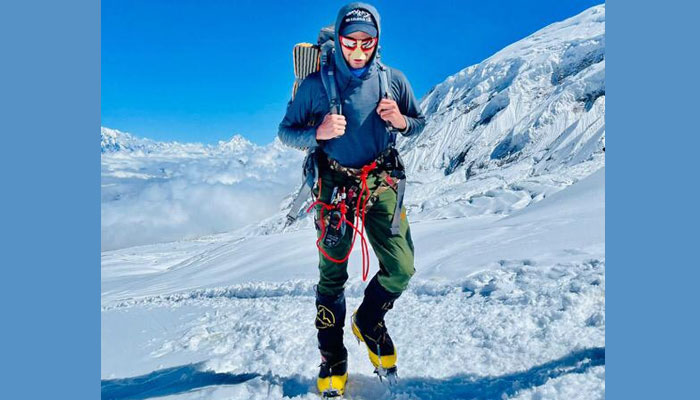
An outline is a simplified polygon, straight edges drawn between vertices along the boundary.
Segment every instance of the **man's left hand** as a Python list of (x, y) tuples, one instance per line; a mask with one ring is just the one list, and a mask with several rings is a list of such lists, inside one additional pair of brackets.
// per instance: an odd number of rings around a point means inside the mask
[(406, 119), (400, 112), (397, 104), (395, 100), (384, 98), (380, 102), (376, 110), (377, 112), (383, 120), (389, 122), (393, 127), (397, 129), (402, 130), (406, 129), (407, 125)]

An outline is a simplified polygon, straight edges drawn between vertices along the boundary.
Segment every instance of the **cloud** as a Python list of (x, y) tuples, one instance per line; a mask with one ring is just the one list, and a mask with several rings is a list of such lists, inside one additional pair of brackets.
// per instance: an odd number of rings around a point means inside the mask
[(239, 136), (235, 147), (228, 142), (221, 142), (216, 146), (189, 146), (169, 147), (160, 142), (158, 150), (120, 151), (102, 154), (102, 174), (101, 243), (103, 251), (152, 243), (167, 242), (234, 230), (265, 218), (279, 211), (280, 203), (300, 182), (302, 152), (284, 148), (277, 140), (268, 146), (260, 147), (250, 144), (241, 145)]

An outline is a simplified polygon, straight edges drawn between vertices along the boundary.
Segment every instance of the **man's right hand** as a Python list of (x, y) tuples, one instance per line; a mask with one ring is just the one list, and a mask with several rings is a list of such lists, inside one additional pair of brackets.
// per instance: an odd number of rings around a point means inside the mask
[(321, 125), (317, 128), (316, 133), (316, 140), (329, 140), (342, 135), (345, 133), (346, 123), (345, 117), (341, 114), (327, 114), (324, 119)]

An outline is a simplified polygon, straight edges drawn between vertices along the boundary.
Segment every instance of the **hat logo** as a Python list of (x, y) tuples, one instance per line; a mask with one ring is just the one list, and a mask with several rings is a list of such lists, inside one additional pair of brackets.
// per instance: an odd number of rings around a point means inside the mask
[(350, 11), (344, 16), (346, 17), (344, 21), (346, 23), (360, 21), (372, 23), (371, 15), (368, 11), (361, 9), (354, 9)]

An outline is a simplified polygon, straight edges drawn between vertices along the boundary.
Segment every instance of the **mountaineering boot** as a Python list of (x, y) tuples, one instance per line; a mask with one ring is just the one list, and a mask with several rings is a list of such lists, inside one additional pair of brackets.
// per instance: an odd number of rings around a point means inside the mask
[(321, 356), (322, 360), (317, 381), (317, 385), (319, 392), (323, 398), (331, 398), (343, 396), (348, 376), (347, 369), (347, 351), (340, 354), (334, 354), (321, 350)]
[(346, 381), (348, 376), (347, 371), (347, 351), (343, 344), (343, 330), (346, 313), (345, 298), (343, 292), (335, 296), (321, 294), (316, 287), (316, 305), (317, 311), (315, 325), (318, 331), (317, 338), (322, 360), (317, 381), (317, 386), (322, 397), (338, 397), (343, 395)]
[(352, 317), (352, 331), (359, 342), (364, 342), (367, 347), (369, 357), (380, 379), (386, 377), (391, 385), (397, 382), (397, 356), (395, 347), (384, 322), (385, 313), (392, 308), (394, 301), (401, 295), (388, 292), (380, 285), (376, 275), (368, 285), (365, 291), (365, 296), (362, 303)]

